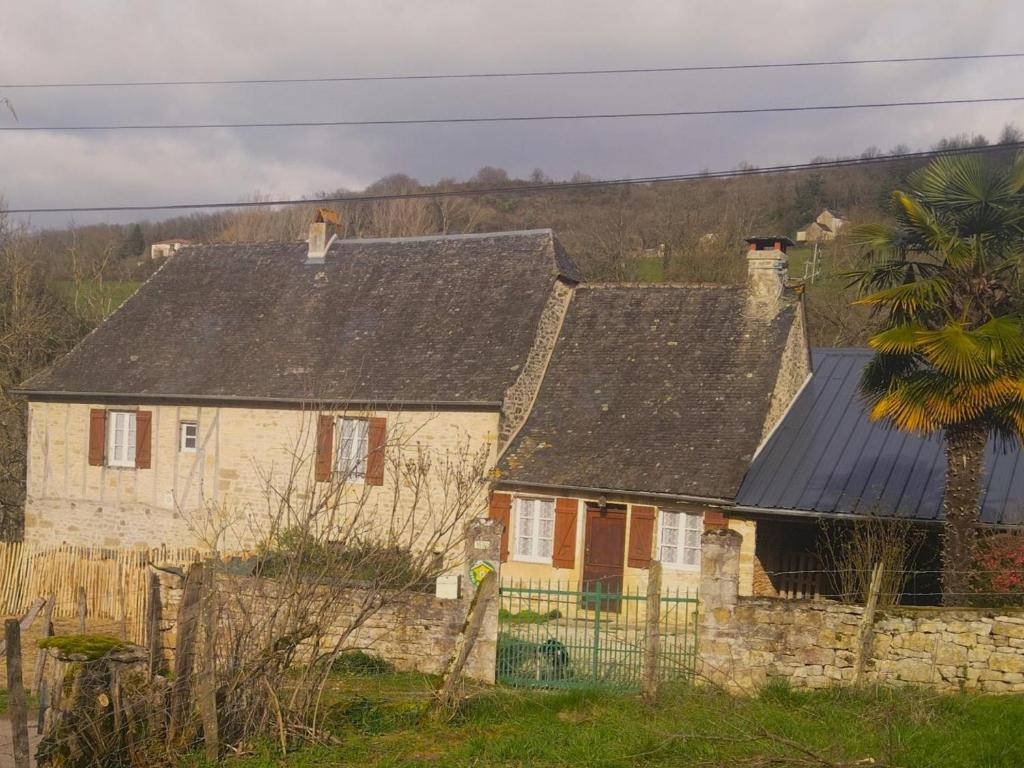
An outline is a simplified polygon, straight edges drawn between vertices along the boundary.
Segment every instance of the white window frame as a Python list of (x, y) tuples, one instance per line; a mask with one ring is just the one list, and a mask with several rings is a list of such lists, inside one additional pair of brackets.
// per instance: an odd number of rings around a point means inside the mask
[(369, 433), (369, 418), (339, 417), (336, 422), (335, 470), (344, 481), (350, 483), (365, 483), (369, 449), (368, 441)]
[[(511, 535), (514, 540), (513, 559), (517, 561), (551, 565), (553, 561), (555, 514), (555, 499), (547, 497), (515, 497), (514, 516), (511, 527)], [(521, 540), (524, 536), (520, 531), (527, 507), (530, 515), (529, 530), (527, 537), (530, 541), (530, 552), (523, 552)], [(542, 537), (542, 522), (548, 517), (537, 514), (542, 509), (550, 509), (550, 537)], [(547, 555), (536, 554), (536, 550), (543, 541), (549, 542), (549, 550)]]
[[(701, 558), (701, 536), (704, 529), (703, 514), (676, 510), (670, 510), (660, 509), (658, 516), (658, 537), (657, 556), (663, 567), (674, 570), (696, 572), (700, 570)], [(673, 520), (678, 521), (676, 544), (664, 544), (666, 523)], [(697, 532), (697, 547), (686, 546), (686, 531)], [(676, 548), (676, 555), (674, 559), (666, 559), (663, 546), (671, 546)], [(687, 551), (695, 554), (695, 562), (691, 563), (686, 562)]]
[[(183, 420), (179, 422), (179, 452), (184, 453), (195, 453), (198, 449), (198, 422), (193, 420)], [(188, 432), (191, 427), (195, 432), (190, 438), (195, 442), (190, 448), (188, 444)]]
[[(137, 411), (111, 410), (106, 413), (106, 463), (107, 467), (128, 468), (135, 468), (136, 462)], [(122, 448), (118, 457), (118, 446)]]

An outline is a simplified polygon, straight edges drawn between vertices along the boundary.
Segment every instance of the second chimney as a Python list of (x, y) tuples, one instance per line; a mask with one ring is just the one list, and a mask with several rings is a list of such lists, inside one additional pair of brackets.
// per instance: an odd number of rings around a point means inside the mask
[(339, 220), (336, 212), (330, 209), (320, 208), (309, 228), (307, 259), (306, 264), (322, 264), (328, 249), (333, 241), (337, 236), (334, 231), (339, 227)]
[(766, 300), (777, 300), (781, 295), (786, 285), (788, 265), (787, 249), (794, 244), (788, 237), (770, 236), (748, 238), (745, 242), (749, 244), (747, 259), (748, 270), (747, 287), (751, 298)]

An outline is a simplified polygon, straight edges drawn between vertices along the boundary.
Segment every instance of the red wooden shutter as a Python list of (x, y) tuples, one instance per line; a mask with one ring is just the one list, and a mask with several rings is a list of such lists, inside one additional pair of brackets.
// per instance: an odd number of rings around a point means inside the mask
[(638, 568), (648, 568), (651, 558), (656, 510), (651, 506), (639, 506), (633, 505), (631, 511), (631, 517), (629, 541), (628, 563), (629, 567)]
[(387, 437), (387, 418), (375, 417), (369, 419), (367, 443), (368, 447), (367, 466), (365, 480), (366, 484), (376, 486), (384, 485), (385, 465), (385, 453)]
[(512, 501), (511, 495), (507, 493), (500, 493), (496, 492), (491, 495), (489, 517), (500, 521), (503, 526), (503, 530), (501, 540), (501, 545), (500, 562), (506, 562), (508, 558), (509, 548), (509, 539), (510, 513)]
[(331, 478), (333, 462), (333, 443), (335, 423), (334, 417), (330, 415), (320, 415), (318, 421), (316, 444), (315, 469), (315, 481), (320, 482), (327, 482)]
[(148, 411), (138, 411), (136, 415), (136, 433), (135, 466), (140, 469), (149, 469), (151, 466), (151, 432), (152, 412)]
[(103, 466), (106, 440), (106, 409), (90, 409), (90, 416), (88, 458), (88, 463), (92, 466)]
[(576, 498), (557, 498), (555, 506), (554, 537), (552, 557), (552, 565), (556, 568), (565, 568), (572, 569), (575, 565), (575, 550), (577, 526), (578, 502)]

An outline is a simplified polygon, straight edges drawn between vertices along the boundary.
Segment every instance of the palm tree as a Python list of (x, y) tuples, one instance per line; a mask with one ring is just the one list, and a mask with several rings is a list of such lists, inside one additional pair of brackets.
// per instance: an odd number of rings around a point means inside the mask
[(861, 293), (858, 303), (873, 306), (884, 318), (884, 329), (869, 340), (876, 354), (865, 369), (859, 388), (871, 407), (871, 418), (886, 420), (897, 429), (924, 434), (944, 429), (946, 461), (942, 565), (944, 602), (951, 603), (968, 591), (982, 488), (985, 446), (991, 433), (1000, 436), (1006, 444), (1018, 444), (1024, 434), (1024, 298), (1020, 287), (1024, 268), (1024, 152), (1012, 163), (996, 163), (978, 155), (944, 155), (909, 177), (907, 190), (893, 192), (896, 225), (867, 225), (854, 228), (851, 238), (866, 251), (868, 267), (850, 274)]

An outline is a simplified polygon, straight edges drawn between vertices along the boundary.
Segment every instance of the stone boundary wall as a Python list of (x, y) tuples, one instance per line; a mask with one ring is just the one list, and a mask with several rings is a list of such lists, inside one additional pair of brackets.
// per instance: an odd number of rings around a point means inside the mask
[[(346, 648), (359, 649), (393, 663), (397, 670), (436, 674), (442, 673), (456, 651), (457, 641), (465, 626), (467, 615), (475, 590), (468, 576), (468, 569), (475, 560), (486, 560), (494, 565), (498, 577), (501, 531), (501, 523), (488, 519), (477, 519), (468, 524), (466, 538), (466, 561), (463, 573), (460, 598), (441, 598), (429, 593), (409, 593), (377, 609), (346, 640)], [(498, 599), (493, 599), (488, 607), (482, 628), (463, 673), (471, 679), (488, 683), (495, 682), (498, 624)], [(173, 571), (163, 570), (159, 572), (161, 592), (161, 632), (165, 658), (170, 662), (176, 639), (177, 612), (180, 605), (184, 578)], [(326, 631), (324, 639), (329, 646), (339, 639), (371, 596), (366, 590), (348, 587), (335, 624)], [(218, 579), (218, 589), (232, 589), (242, 593), (248, 587), (265, 592), (273, 590), (273, 580), (254, 580), (227, 575)], [(250, 595), (240, 601), (248, 606), (259, 605), (260, 595)], [(223, 599), (227, 610), (232, 610), (232, 599)]]
[(700, 656), (699, 677), (738, 691), (752, 692), (772, 679), (786, 679), (796, 687), (819, 688), (854, 683), (860, 653), (862, 632), (868, 633), (861, 683), (890, 685), (916, 684), (943, 690), (974, 690), (986, 692), (1024, 692), (1024, 610), (893, 607), (877, 611), (871, 628), (865, 626), (864, 607), (823, 600), (788, 600), (760, 597), (739, 597), (737, 591), (740, 535), (733, 530), (721, 530), (704, 533), (701, 594), (702, 608), (698, 646)]

